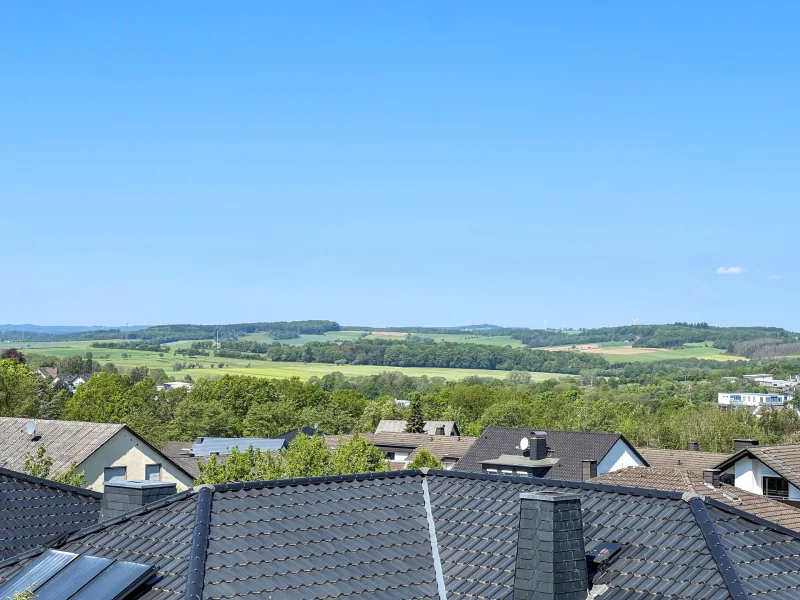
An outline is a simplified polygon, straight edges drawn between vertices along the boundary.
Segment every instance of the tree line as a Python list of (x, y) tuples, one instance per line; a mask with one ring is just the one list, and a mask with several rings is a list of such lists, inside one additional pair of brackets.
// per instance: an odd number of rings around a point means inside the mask
[(367, 377), (347, 377), (338, 372), (304, 382), (297, 379), (270, 379), (232, 375), (196, 381), (192, 390), (159, 391), (151, 372), (143, 367), (124, 372), (103, 371), (94, 375), (71, 396), (55, 390), (50, 383), (15, 358), (0, 359), (0, 415), (125, 423), (157, 446), (168, 440), (188, 441), (201, 436), (238, 437), (273, 437), (299, 427), (313, 427), (332, 435), (374, 431), (380, 419), (411, 419), (410, 409), (397, 404), (396, 399), (414, 399), (426, 420), (455, 420), (464, 435), (479, 435), (489, 425), (622, 433), (635, 445), (684, 449), (689, 440), (699, 440), (702, 450), (730, 452), (735, 437), (752, 437), (766, 443), (799, 441), (800, 424), (794, 411), (775, 412), (758, 419), (745, 410), (719, 411), (715, 401), (720, 391), (742, 391), (752, 383), (723, 381), (719, 371), (650, 374), (642, 383), (602, 377), (582, 386), (577, 379), (531, 382), (528, 373), (511, 371), (505, 380), (474, 377), (455, 382), (439, 378), (409, 377), (395, 371)]

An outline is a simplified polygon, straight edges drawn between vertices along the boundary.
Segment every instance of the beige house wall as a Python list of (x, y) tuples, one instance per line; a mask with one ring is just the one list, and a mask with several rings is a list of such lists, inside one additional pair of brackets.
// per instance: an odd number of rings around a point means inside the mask
[(102, 492), (104, 480), (104, 468), (109, 467), (126, 466), (126, 479), (145, 479), (145, 465), (156, 464), (161, 464), (161, 481), (176, 482), (178, 492), (194, 485), (191, 477), (183, 472), (160, 453), (130, 432), (123, 429), (116, 434), (89, 457), (78, 466), (78, 471), (86, 471), (87, 488)]

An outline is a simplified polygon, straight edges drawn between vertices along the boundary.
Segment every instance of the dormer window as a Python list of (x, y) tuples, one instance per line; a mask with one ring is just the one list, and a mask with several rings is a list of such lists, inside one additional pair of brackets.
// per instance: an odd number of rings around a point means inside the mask
[(763, 495), (774, 498), (788, 498), (789, 494), (788, 489), (788, 481), (781, 477), (770, 477), (766, 476), (762, 478), (762, 483)]

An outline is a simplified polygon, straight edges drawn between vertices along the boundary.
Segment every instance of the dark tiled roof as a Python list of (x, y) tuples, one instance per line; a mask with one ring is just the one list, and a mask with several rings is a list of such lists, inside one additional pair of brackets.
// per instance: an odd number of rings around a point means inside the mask
[[(547, 435), (548, 456), (559, 458), (559, 462), (546, 473), (548, 478), (572, 480), (582, 480), (582, 460), (594, 460), (600, 463), (619, 439), (628, 442), (622, 435), (615, 433), (601, 433), (548, 430), (543, 430)], [(520, 440), (535, 431), (529, 428), (488, 427), (476, 441), (454, 468), (460, 471), (482, 472), (481, 462), (496, 459), (503, 455), (523, 456), (523, 451), (519, 449)]]
[(198, 464), (199, 458), (189, 456), (183, 451), (192, 448), (193, 442), (166, 442), (160, 451), (172, 462), (177, 465), (194, 478), (199, 477), (200, 471)]
[(756, 458), (795, 486), (800, 488), (800, 444), (783, 444), (785, 445), (751, 446), (743, 449), (721, 462), (717, 467), (724, 470), (728, 468), (741, 458), (746, 457)]
[(84, 528), (99, 521), (101, 494), (0, 468), (0, 559), (5, 559), (50, 542), (58, 536)]
[[(436, 430), (439, 426), (444, 428), (444, 435), (451, 436), (458, 436), (459, 432), (455, 421), (426, 421), (424, 424), (424, 429), (423, 433), (430, 435), (436, 435)], [(375, 432), (376, 434), (387, 433), (405, 433), (407, 424), (406, 420), (380, 420)]]
[(731, 485), (721, 484), (716, 489), (703, 483), (702, 473), (675, 469), (663, 469), (640, 467), (632, 467), (604, 474), (591, 481), (613, 485), (696, 493), (771, 521), (793, 530), (800, 531), (800, 509), (763, 496), (745, 491)]
[[(411, 471), (200, 487), (70, 536), (59, 545), (61, 549), (155, 565), (163, 577), (142, 599), (225, 598), (408, 600), (440, 598), (435, 565), (439, 556), (444, 594), (451, 600), (510, 600), (512, 593), (521, 492), (542, 490), (580, 494), (587, 553), (602, 543), (620, 543), (621, 551), (594, 580), (594, 590), (602, 600), (725, 600), (797, 598), (800, 584), (800, 534), (709, 499), (675, 492), (627, 488), (598, 484), (430, 470), (426, 473)], [(0, 579), (6, 580), (32, 560), (35, 552), (0, 564)]]
[[(457, 459), (462, 458), (473, 444), (477, 438), (464, 436), (452, 436), (400, 433), (381, 433), (379, 434), (360, 434), (368, 443), (383, 448), (407, 448), (410, 452), (408, 459), (413, 460), (420, 449), (428, 449), (439, 461), (446, 458)], [(340, 438), (344, 444), (351, 439), (350, 435), (342, 436), (325, 436), (329, 446), (338, 445)]]
[(639, 447), (637, 450), (650, 466), (656, 468), (672, 468), (690, 471), (699, 471), (712, 468), (716, 465), (730, 456), (730, 454), (720, 453), (680, 450), (645, 448)]
[(304, 427), (300, 429), (294, 429), (287, 432), (281, 435), (276, 436), (276, 439), (285, 439), (287, 447), (297, 436), (301, 433), (309, 437), (319, 434), (320, 435), (325, 435), (324, 433), (314, 428), (310, 427)]

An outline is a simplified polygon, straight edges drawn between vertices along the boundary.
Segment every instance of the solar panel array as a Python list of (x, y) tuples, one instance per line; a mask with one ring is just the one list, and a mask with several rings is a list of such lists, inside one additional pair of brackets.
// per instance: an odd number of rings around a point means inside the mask
[(54, 550), (47, 550), (26, 568), (0, 587), (0, 598), (10, 598), (15, 594), (29, 590), (33, 592), (37, 600), (123, 600), (153, 576), (156, 569), (149, 565)]
[(191, 455), (197, 457), (205, 457), (214, 454), (224, 456), (230, 454), (232, 448), (237, 447), (239, 451), (244, 452), (251, 446), (262, 451), (277, 451), (285, 447), (286, 441), (282, 439), (250, 438), (218, 438), (206, 437), (197, 439), (192, 446)]

